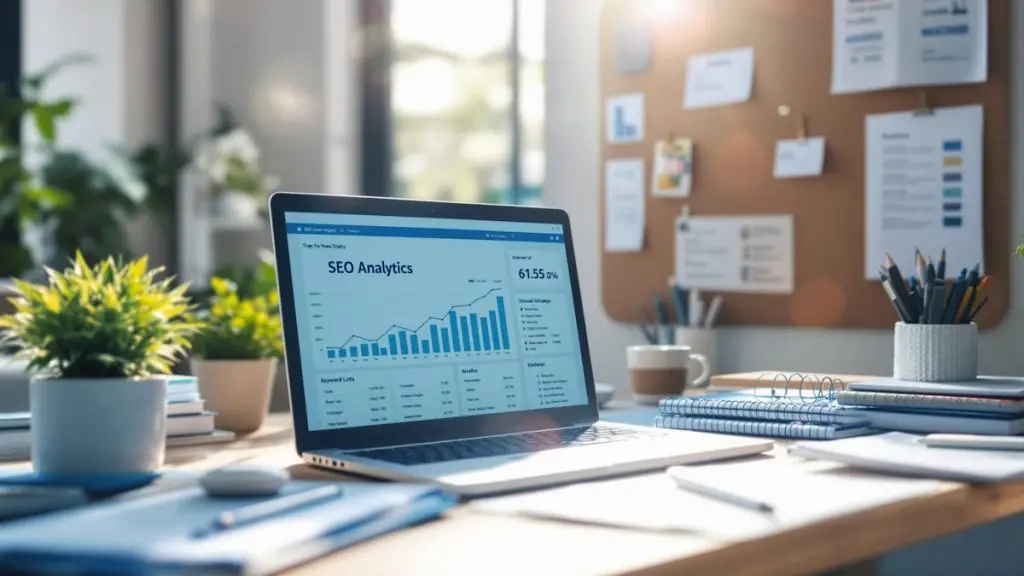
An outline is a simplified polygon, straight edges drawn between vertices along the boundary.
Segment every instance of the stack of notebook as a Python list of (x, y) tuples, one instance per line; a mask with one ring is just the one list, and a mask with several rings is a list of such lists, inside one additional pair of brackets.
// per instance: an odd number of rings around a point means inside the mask
[(215, 429), (214, 421), (216, 414), (205, 410), (205, 402), (201, 396), (197, 378), (190, 376), (173, 376), (168, 379), (167, 438), (167, 447), (231, 441), (234, 437), (233, 433)]
[(702, 396), (681, 396), (660, 400), (655, 423), (657, 427), (716, 433), (816, 440), (829, 440), (861, 435), (875, 432), (861, 410), (837, 404), (834, 391), (776, 387), (714, 393)]
[(997, 435), (1024, 435), (1024, 378), (996, 377), (980, 377), (974, 381), (951, 383), (931, 383), (881, 379), (851, 383), (847, 389), (836, 394), (839, 405), (863, 411), (873, 427), (884, 430), (924, 433), (947, 433)]

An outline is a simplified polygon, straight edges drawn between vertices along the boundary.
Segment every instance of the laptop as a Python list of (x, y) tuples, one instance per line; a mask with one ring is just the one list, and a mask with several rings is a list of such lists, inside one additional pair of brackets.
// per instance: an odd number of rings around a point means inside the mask
[(772, 441), (600, 422), (569, 220), (565, 212), (552, 209), (278, 192), (269, 199), (296, 447), (303, 460), (315, 466), (374, 478), (433, 483), (467, 496), (499, 493), (764, 452), (772, 447)]

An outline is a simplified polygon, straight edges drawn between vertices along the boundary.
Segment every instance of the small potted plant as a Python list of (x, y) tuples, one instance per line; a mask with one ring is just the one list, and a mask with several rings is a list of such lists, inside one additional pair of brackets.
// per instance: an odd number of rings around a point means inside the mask
[(0, 343), (12, 344), (37, 372), (30, 385), (31, 452), (34, 468), (39, 473), (61, 475), (95, 475), (149, 472), (163, 466), (165, 447), (167, 374), (176, 358), (185, 353), (196, 325), (189, 317), (191, 310), (183, 285), (174, 287), (172, 278), (159, 279), (163, 269), (149, 269), (145, 258), (124, 264), (109, 258), (90, 266), (79, 252), (65, 272), (47, 270), (49, 282), (39, 286), (16, 280), (15, 313), (0, 317), (0, 329), (6, 329)]
[(268, 412), (279, 357), (283, 354), (280, 317), (277, 313), (277, 291), (271, 291), (264, 295), (242, 296), (233, 282), (217, 277), (210, 280), (211, 295), (208, 306), (199, 315), (203, 326), (194, 339), (192, 373), (198, 378), (200, 390), (208, 409), (216, 413), (215, 422), (218, 428), (239, 433), (253, 432), (262, 425)]

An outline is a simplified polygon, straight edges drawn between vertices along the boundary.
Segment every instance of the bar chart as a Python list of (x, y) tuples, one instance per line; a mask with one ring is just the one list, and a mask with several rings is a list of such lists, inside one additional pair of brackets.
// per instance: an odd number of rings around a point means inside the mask
[(453, 305), (442, 315), (428, 317), (415, 326), (393, 325), (382, 334), (377, 335), (353, 334), (342, 343), (325, 345), (324, 352), (328, 361), (379, 359), (404, 359), (443, 357), (453, 355), (512, 354), (513, 342), (510, 333), (509, 304), (503, 290), (496, 287), (471, 302)]

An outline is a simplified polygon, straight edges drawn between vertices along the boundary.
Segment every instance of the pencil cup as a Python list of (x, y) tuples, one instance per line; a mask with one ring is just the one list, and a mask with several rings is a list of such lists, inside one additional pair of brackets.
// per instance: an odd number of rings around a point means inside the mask
[(927, 382), (956, 382), (976, 380), (978, 369), (978, 337), (976, 324), (942, 324), (930, 325), (910, 324), (902, 323), (895, 324), (894, 353), (894, 378), (901, 380)]
[[(689, 347), (694, 352), (702, 355), (707, 359), (709, 372), (712, 375), (716, 374), (715, 369), (715, 360), (717, 356), (717, 329), (682, 327), (675, 327), (675, 344)], [(698, 387), (706, 383), (694, 382), (692, 378), (687, 384), (694, 387)]]

